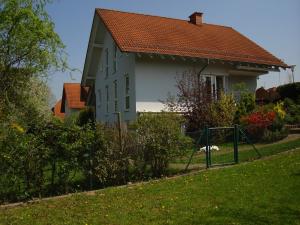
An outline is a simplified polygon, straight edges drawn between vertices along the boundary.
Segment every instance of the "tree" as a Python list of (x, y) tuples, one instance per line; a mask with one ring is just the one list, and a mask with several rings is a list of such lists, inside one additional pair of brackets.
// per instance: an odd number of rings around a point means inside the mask
[(213, 98), (210, 87), (206, 84), (204, 80), (196, 70), (192, 70), (190, 71), (184, 72), (181, 76), (177, 77), (176, 85), (178, 90), (177, 96), (170, 96), (165, 103), (169, 111), (181, 112), (185, 118), (187, 122), (187, 131), (194, 131), (202, 128), (206, 125), (211, 125), (211, 114), (210, 116), (211, 105)]
[(1, 0), (0, 3), (0, 97), (4, 103), (8, 101), (16, 101), (16, 96), (14, 93), (16, 89), (26, 84), (31, 77), (46, 75), (50, 70), (64, 69), (67, 67), (65, 57), (64, 46), (59, 36), (54, 30), (54, 24), (45, 10), (45, 5), (51, 1), (48, 0)]

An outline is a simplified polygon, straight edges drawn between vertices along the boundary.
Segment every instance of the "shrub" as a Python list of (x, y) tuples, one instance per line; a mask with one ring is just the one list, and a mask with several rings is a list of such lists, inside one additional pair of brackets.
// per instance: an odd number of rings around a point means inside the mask
[(219, 100), (212, 103), (211, 108), (211, 125), (214, 126), (230, 126), (232, 125), (234, 120), (234, 116), (236, 112), (236, 105), (233, 96), (229, 94), (227, 96), (226, 94), (222, 92)]
[(239, 124), (242, 117), (243, 117), (254, 111), (254, 110), (256, 106), (255, 99), (255, 95), (252, 93), (244, 89), (243, 89), (240, 91), (239, 98), (237, 105), (237, 109), (235, 115), (235, 120), (234, 118), (235, 123)]
[(296, 83), (291, 83), (279, 86), (277, 89), (280, 95), (282, 100), (286, 99), (287, 98), (291, 99), (296, 102), (297, 102), (300, 96), (300, 82), (294, 82)]
[(114, 185), (123, 184), (127, 182), (129, 178), (129, 166), (131, 155), (130, 148), (128, 141), (130, 138), (125, 132), (121, 132), (121, 141), (119, 130), (115, 127), (105, 127), (104, 125), (98, 124), (96, 128), (95, 137), (95, 143), (93, 155), (94, 155), (93, 168), (95, 176), (99, 180), (101, 184), (105, 186), (110, 185)]
[(285, 119), (286, 123), (291, 124), (296, 124), (300, 123), (300, 104), (296, 104), (292, 99), (288, 98), (284, 99), (284, 107), (287, 114), (286, 115)]
[(262, 111), (258, 111), (250, 114), (249, 115), (242, 118), (242, 122), (243, 122), (249, 135), (250, 135), (253, 140), (259, 140), (263, 135), (266, 129), (270, 126), (271, 126), (274, 121), (276, 117), (276, 113), (273, 111), (266, 112)]
[(152, 173), (154, 177), (159, 177), (166, 174), (166, 170), (169, 162), (172, 158), (181, 154), (182, 147), (187, 143), (187, 139), (182, 135), (180, 127), (182, 118), (176, 114), (163, 112), (158, 114), (150, 114), (146, 113), (139, 116), (139, 117), (134, 125), (136, 129), (137, 139), (138, 144), (144, 147), (144, 161), (150, 165)]

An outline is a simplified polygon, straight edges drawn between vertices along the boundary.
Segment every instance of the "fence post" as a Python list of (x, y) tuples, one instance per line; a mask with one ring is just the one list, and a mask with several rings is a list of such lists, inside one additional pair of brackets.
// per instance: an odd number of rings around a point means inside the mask
[(234, 126), (234, 159), (235, 163), (238, 163), (238, 148), (239, 132), (238, 126), (236, 123)]
[(209, 132), (208, 134), (209, 130), (207, 124), (205, 127), (206, 143), (206, 152), (205, 150), (206, 156), (206, 168), (209, 168), (210, 165), (209, 160), (210, 162), (209, 155)]

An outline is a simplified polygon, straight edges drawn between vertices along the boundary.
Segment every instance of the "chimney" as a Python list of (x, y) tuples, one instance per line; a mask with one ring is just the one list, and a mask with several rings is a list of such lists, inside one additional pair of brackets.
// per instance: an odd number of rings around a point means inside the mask
[(203, 13), (199, 12), (194, 12), (193, 14), (189, 16), (190, 20), (190, 23), (197, 25), (202, 25), (203, 19)]

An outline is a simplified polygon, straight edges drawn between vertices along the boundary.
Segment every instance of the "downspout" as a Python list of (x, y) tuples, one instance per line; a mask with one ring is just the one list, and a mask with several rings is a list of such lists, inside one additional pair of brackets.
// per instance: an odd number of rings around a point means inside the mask
[(209, 63), (209, 59), (207, 59), (207, 63), (203, 66), (197, 75), (198, 77), (198, 82), (199, 84), (201, 73), (208, 67)]

